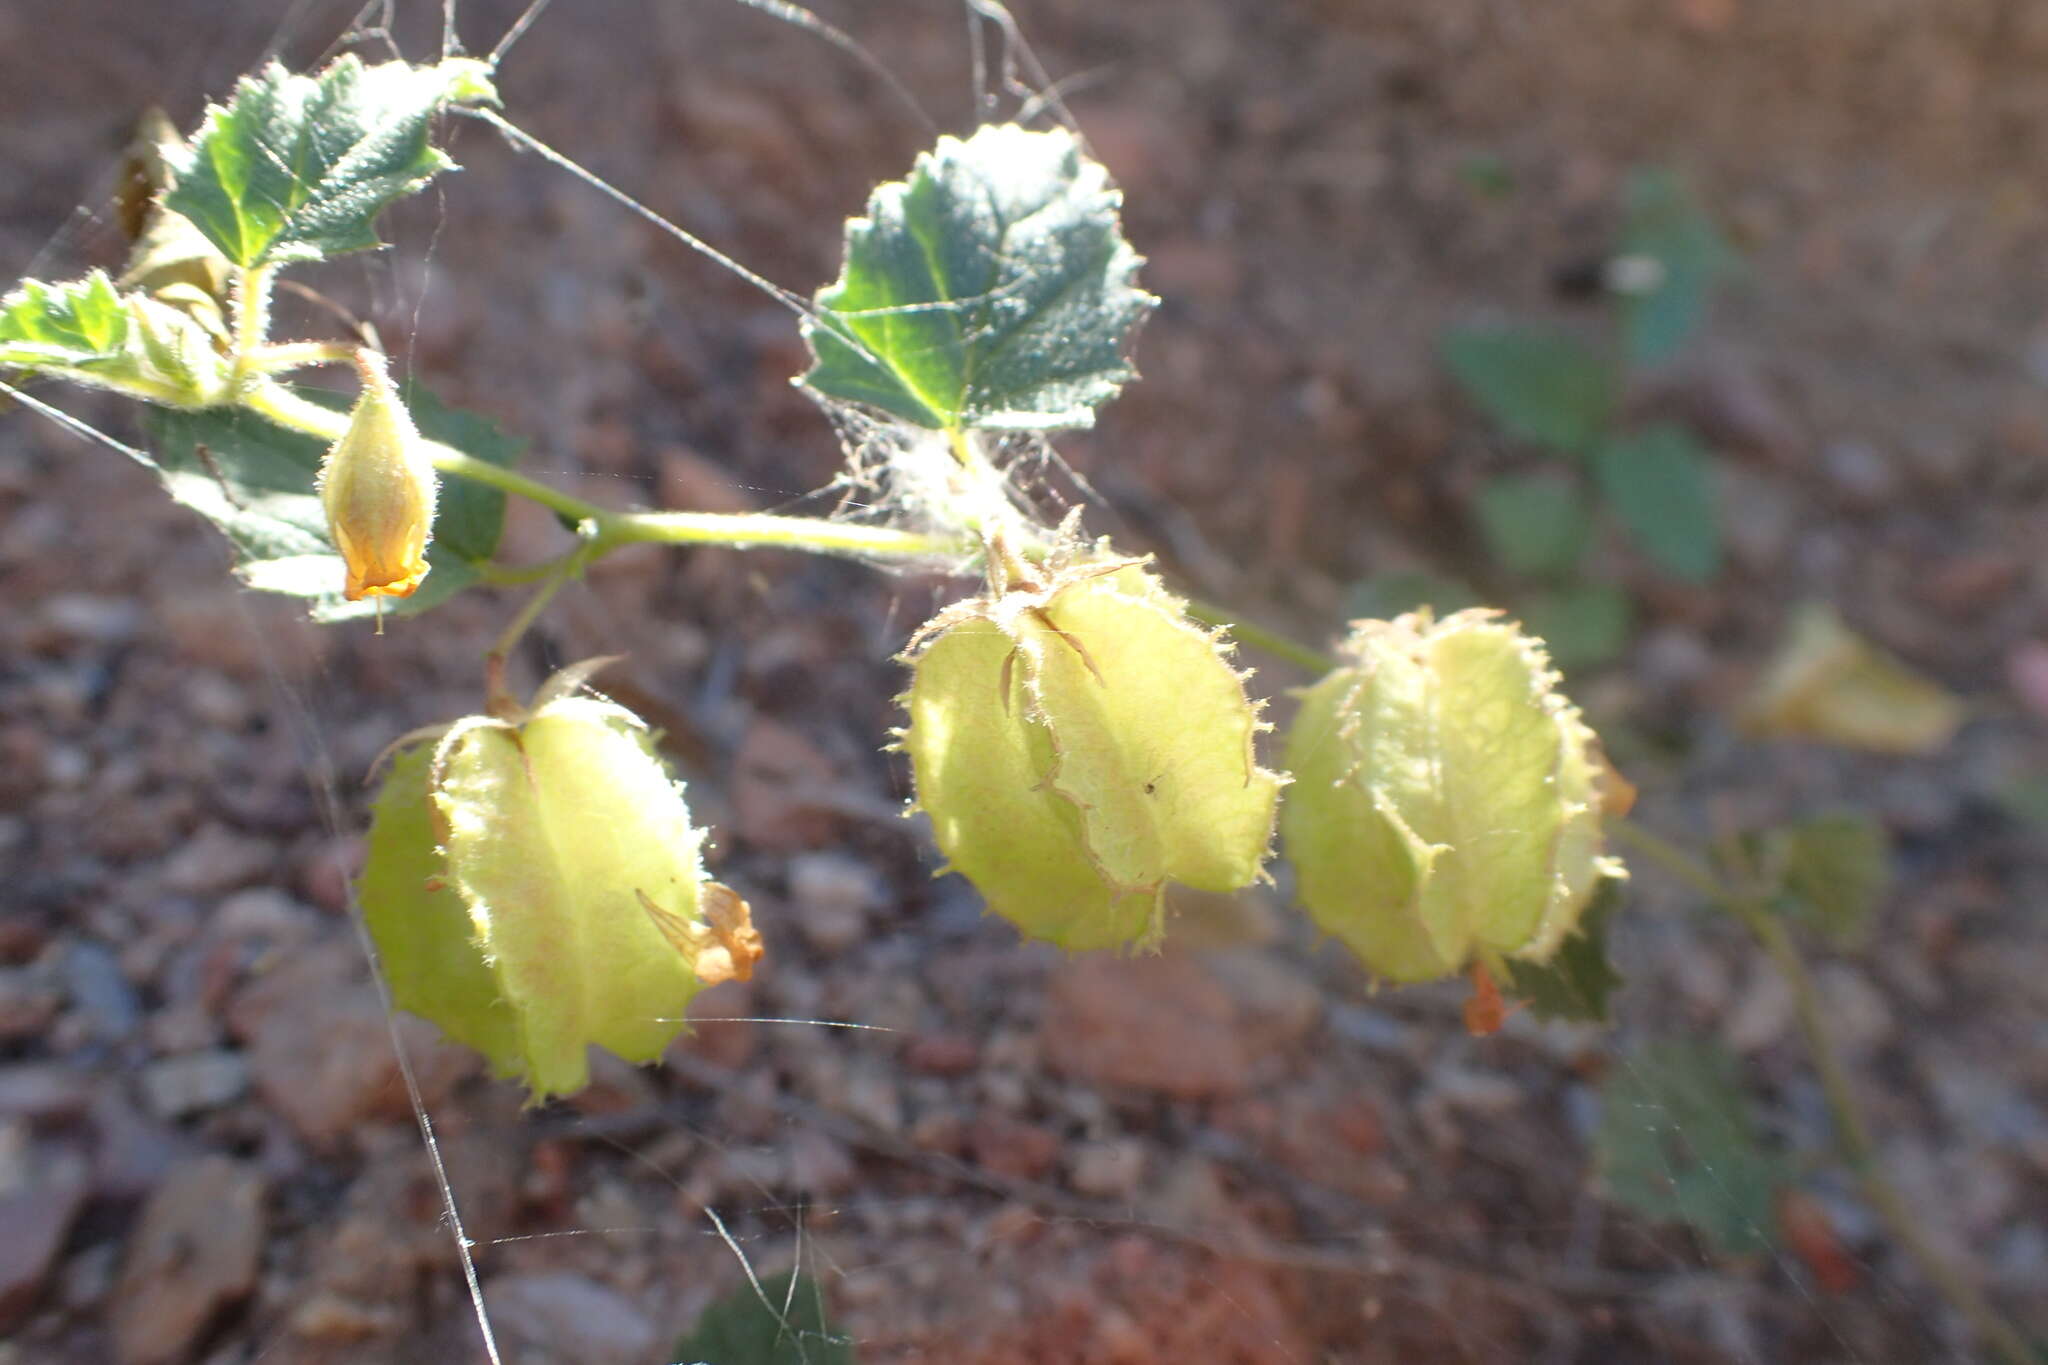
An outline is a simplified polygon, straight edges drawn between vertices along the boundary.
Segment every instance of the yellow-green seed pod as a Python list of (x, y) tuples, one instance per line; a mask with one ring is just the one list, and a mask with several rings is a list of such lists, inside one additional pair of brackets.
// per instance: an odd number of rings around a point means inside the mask
[(1168, 882), (1224, 893), (1256, 880), (1268, 856), (1280, 777), (1256, 765), (1252, 738), (1263, 726), (1218, 638), (1195, 626), (1156, 580), (1134, 564), (1094, 564), (1049, 571), (1044, 581), (956, 606), (926, 626), (915, 649), (903, 747), (912, 760), (918, 801), (950, 866), (973, 882), (994, 909), (1026, 934), (1075, 950), (1157, 942)]
[(498, 1074), (523, 1078), (535, 1098), (575, 1092), (587, 1082), (587, 1048), (594, 1043), (632, 1062), (652, 1062), (683, 1027), (687, 1003), (702, 985), (748, 976), (762, 951), (744, 900), (706, 878), (698, 855), (702, 838), (639, 719), (608, 700), (564, 694), (512, 720), (475, 716), (450, 727), (437, 745), (412, 748), (395, 761), (377, 804), (360, 896), (396, 1002), (489, 1056)]
[(1378, 974), (1400, 982), (1431, 980), (1510, 958), (1543, 963), (1573, 929), (1601, 877), (1624, 875), (1617, 861), (1600, 854), (1604, 767), (1595, 738), (1563, 695), (1540, 644), (1489, 610), (1471, 610), (1434, 622), (1426, 611), (1391, 621), (1358, 621), (1343, 651), (1348, 661), (1306, 692), (1286, 750), (1294, 780), (1280, 823), (1301, 901), (1322, 928), (1347, 943)]
[(437, 477), (408, 411), (391, 386), (382, 358), (365, 350), (358, 361), (362, 389), (345, 433), (326, 454), (319, 475), (319, 488), (331, 535), (346, 565), (344, 594), (348, 600), (411, 596), (430, 569), (425, 554), (435, 515)]

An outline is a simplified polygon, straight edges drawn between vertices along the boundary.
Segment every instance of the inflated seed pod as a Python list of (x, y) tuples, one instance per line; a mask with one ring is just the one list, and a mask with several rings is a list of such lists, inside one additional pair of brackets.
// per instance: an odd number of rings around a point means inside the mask
[(994, 909), (1026, 934), (1076, 950), (1155, 942), (1162, 931), (1164, 892), (1171, 881), (1221, 893), (1253, 882), (1267, 859), (1280, 778), (1256, 765), (1252, 738), (1263, 726), (1218, 638), (1196, 626), (1150, 574), (1127, 563), (1071, 565), (1009, 590), (952, 607), (923, 629), (909, 658), (914, 669), (902, 746), (912, 760), (918, 799), (951, 870), (967, 876)]
[(1617, 861), (1601, 854), (1603, 762), (1594, 736), (1561, 693), (1540, 644), (1488, 610), (1470, 610), (1434, 622), (1427, 612), (1385, 621), (1359, 621), (1342, 650), (1347, 661), (1307, 691), (1287, 744), (1287, 765), (1294, 778), (1280, 821), (1301, 902), (1324, 930), (1348, 943), (1374, 972), (1398, 982), (1430, 980), (1506, 958), (1545, 962), (1574, 927), (1601, 877), (1624, 875)]
[(325, 455), (318, 477), (319, 490), (332, 537), (346, 565), (344, 595), (349, 600), (411, 596), (430, 569), (425, 554), (435, 516), (437, 476), (408, 411), (390, 384), (381, 356), (365, 351), (358, 362), (362, 388), (345, 433)]
[(411, 748), (394, 762), (377, 803), (360, 897), (397, 1003), (488, 1055), (499, 1074), (523, 1078), (535, 1098), (574, 1092), (587, 1083), (587, 1048), (594, 1043), (632, 1062), (652, 1062), (683, 1027), (686, 1004), (702, 985), (748, 976), (762, 949), (742, 899), (705, 877), (698, 854), (702, 838), (640, 721), (624, 708), (593, 696), (559, 695), (514, 718), (472, 717), (448, 728), (436, 745)]

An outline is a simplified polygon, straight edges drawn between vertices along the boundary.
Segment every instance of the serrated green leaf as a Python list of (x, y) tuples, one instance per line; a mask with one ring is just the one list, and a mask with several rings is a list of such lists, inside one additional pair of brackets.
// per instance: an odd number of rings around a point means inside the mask
[(1602, 877), (1574, 932), (1565, 938), (1550, 961), (1539, 963), (1508, 959), (1507, 993), (1525, 1002), (1539, 1018), (1598, 1023), (1609, 1023), (1611, 995), (1625, 980), (1608, 959), (1607, 934), (1611, 917), (1620, 904), (1624, 878)]
[(1761, 1147), (1733, 1057), (1719, 1045), (1675, 1040), (1654, 1043), (1632, 1058), (1619, 1061), (1604, 1086), (1602, 1120), (1596, 1136), (1596, 1160), (1609, 1196), (1648, 1220), (1687, 1222), (1723, 1253), (1737, 1254), (1767, 1250), (1774, 1240), (1774, 1197), (1789, 1175), (1782, 1162)]
[(1637, 273), (1645, 277), (1639, 286), (1623, 288), (1623, 335), (1630, 361), (1641, 366), (1659, 363), (1679, 351), (1704, 320), (1714, 287), (1733, 267), (1735, 254), (1681, 177), (1667, 168), (1647, 168), (1630, 175), (1625, 191), (1625, 220), (1620, 245), (1624, 280)]
[(827, 397), (869, 405), (922, 427), (1038, 430), (1091, 425), (1094, 411), (1134, 375), (1125, 353), (1132, 332), (1156, 301), (1132, 284), (1140, 259), (1124, 238), (1118, 218), (1120, 194), (1066, 130), (1032, 131), (1013, 125), (987, 125), (965, 141), (946, 136), (919, 158), (909, 179), (877, 188), (863, 217), (848, 222), (842, 276), (817, 294), (817, 313), (803, 324), (814, 360), (801, 382)]
[(496, 977), (485, 960), (464, 902), (446, 883), (446, 870), (432, 825), (428, 780), (435, 747), (427, 743), (404, 751), (392, 762), (373, 809), (365, 867), (357, 884), (358, 896), (395, 1004), (438, 1025), (448, 1036), (484, 1054), (500, 1077), (520, 1072), (520, 1036), (517, 1018), (501, 996)]
[(1582, 454), (1589, 450), (1612, 416), (1618, 398), (1615, 368), (1602, 356), (1574, 338), (1554, 331), (1511, 326), (1462, 328), (1447, 335), (1442, 349), (1447, 366), (1462, 388), (1506, 433), (1565, 453)]
[(444, 834), (441, 846), (449, 880), (467, 906), (480, 949), (518, 1026), (518, 1068), (536, 1098), (579, 1091), (588, 1079), (587, 1048), (594, 1043), (632, 1062), (652, 1062), (683, 1027), (686, 1005), (701, 985), (693, 962), (665, 937), (648, 904), (687, 924), (700, 919), (702, 833), (692, 827), (681, 793), (653, 749), (651, 735), (632, 714), (609, 702), (571, 695), (548, 703), (518, 727), (479, 720), (451, 733), (438, 752), (439, 783), (432, 796)]
[(203, 406), (218, 401), (226, 385), (227, 368), (213, 335), (192, 314), (136, 291), (122, 293), (103, 272), (96, 271), (81, 280), (54, 285), (31, 279), (0, 301), (0, 368), (37, 372), (174, 406)]
[(1527, 630), (1544, 641), (1555, 665), (1566, 672), (1594, 668), (1612, 661), (1626, 646), (1633, 626), (1634, 608), (1625, 591), (1610, 583), (1584, 583), (1529, 598), (1521, 615)]
[(227, 105), (212, 107), (190, 144), (171, 157), (175, 185), (165, 200), (167, 207), (186, 218), (234, 264), (245, 266), (320, 259), (380, 245), (374, 229), (376, 216), (393, 200), (418, 190), (453, 163), (429, 142), (433, 118), (447, 106), (496, 102), (486, 63), (455, 57), (431, 67), (392, 61), (369, 66), (350, 53), (312, 76), (294, 75), (275, 62), (241, 80)]
[(834, 1332), (827, 1319), (821, 1292), (813, 1278), (792, 1271), (744, 1284), (706, 1308), (693, 1331), (678, 1342), (672, 1356), (681, 1365), (854, 1365), (855, 1356), (851, 1340)]
[[(333, 621), (370, 615), (377, 604), (344, 600), (345, 566), (331, 540), (314, 481), (328, 442), (281, 427), (245, 409), (224, 407), (190, 412), (159, 412), (152, 415), (157, 471), (174, 498), (214, 522), (236, 548), (236, 573), (253, 589), (310, 598), (315, 619)], [(428, 609), (479, 580), (472, 565), (494, 554), (504, 511), (504, 494), (483, 485), (450, 478), (442, 490), (427, 556), (433, 567), (415, 595), (392, 600), (386, 609), (410, 616)], [(515, 463), (523, 447), (474, 415), (447, 407), (415, 386), (404, 393), (420, 433), (507, 468)], [(336, 411), (347, 411), (349, 398), (331, 392), (301, 389), (300, 396)]]
[(1479, 490), (1474, 508), (1491, 553), (1508, 569), (1519, 574), (1550, 576), (1566, 573), (1576, 565), (1586, 547), (1591, 515), (1577, 486), (1551, 474), (1504, 475), (1488, 480)]
[(1858, 945), (1866, 938), (1870, 919), (1882, 902), (1890, 882), (1890, 838), (1882, 822), (1868, 812), (1852, 811), (1807, 817), (1771, 831), (1767, 841), (1778, 865), (1782, 867), (1783, 888), (1791, 895), (1796, 912), (1813, 921), (1833, 942), (1844, 947)]
[(1607, 504), (1647, 556), (1678, 578), (1695, 584), (1711, 578), (1720, 568), (1721, 550), (1718, 504), (1709, 454), (1684, 427), (1660, 424), (1605, 442), (1594, 457), (1596, 474)]

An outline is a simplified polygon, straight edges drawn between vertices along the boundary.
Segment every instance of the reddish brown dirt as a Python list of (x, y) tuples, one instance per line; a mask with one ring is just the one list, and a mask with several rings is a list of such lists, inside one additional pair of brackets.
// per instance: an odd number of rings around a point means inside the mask
[[(1319, 638), (1361, 578), (1413, 564), (1489, 577), (1464, 508), (1501, 444), (1447, 388), (1434, 355), (1445, 327), (1491, 315), (1593, 320), (1553, 282), (1611, 240), (1619, 178), (1644, 162), (1685, 170), (1746, 256), (1704, 338), (1629, 401), (1690, 419), (1716, 443), (1735, 561), (1708, 589), (1674, 589), (1614, 546), (1600, 570), (1638, 590), (1648, 627), (1619, 666), (1574, 684), (1604, 733), (1628, 736), (1646, 822), (1691, 839), (1844, 802), (1877, 810), (1900, 840), (1899, 878), (1868, 951), (1827, 961), (1822, 976), (1888, 1163), (1932, 1238), (2041, 1335), (2048, 1198), (2048, 859), (1996, 796), (2048, 761), (2022, 646), (2045, 631), (2038, 545), (2048, 498), (2048, 9), (2022, 0), (1593, 0), (1544, 6), (1496, 0), (1024, 0), (1018, 15), (1128, 195), (1127, 224), (1164, 302), (1137, 349), (1146, 378), (1065, 451), (1106, 499), (1089, 520), (1193, 590)], [(1745, 939), (1644, 870), (1615, 949), (1629, 974), (1614, 1033), (1541, 1028), (1519, 1015), (1494, 1039), (1467, 1038), (1453, 988), (1381, 993), (1269, 893), (1190, 910), (1167, 965), (1064, 962), (989, 919), (894, 812), (908, 779), (878, 752), (901, 680), (890, 656), (952, 587), (786, 556), (643, 551), (611, 559), (551, 609), (520, 669), (626, 650), (613, 690), (662, 725), (727, 879), (752, 898), (769, 954), (754, 984), (706, 995), (700, 1014), (860, 1020), (896, 1033), (710, 1024), (659, 1069), (602, 1068), (591, 1093), (537, 1112), (410, 1030), (510, 1361), (655, 1362), (708, 1302), (745, 1282), (708, 1209), (763, 1273), (803, 1260), (867, 1362), (1923, 1361), (1960, 1358), (1960, 1329), (1837, 1175), (1808, 1181), (1855, 1273), (1784, 1255), (1733, 1261), (1600, 1201), (1586, 1146), (1601, 1072), (1647, 1037), (1715, 1033), (1738, 1045), (1772, 1139), (1818, 1154), (1826, 1118), (1782, 996)], [(511, 602), (475, 593), (418, 625), (321, 631), (232, 587), (220, 541), (129, 462), (16, 411), (0, 421), (0, 1199), (0, 1362), (429, 1362), (482, 1359), (448, 1237), (345, 910), (371, 759), (403, 731), (476, 709), (481, 654)], [(828, 425), (786, 382), (804, 361), (790, 315), (560, 174), (464, 126), (457, 175), (392, 218), (393, 251), (319, 276), (431, 385), (533, 440), (532, 472), (616, 503), (781, 508), (830, 479), (840, 457)], [(834, 272), (840, 220), (926, 136), (871, 78), (815, 40), (733, 5), (561, 0), (505, 64), (502, 88), (523, 125), (777, 280), (806, 292)], [(288, 60), (313, 61), (353, 10), (77, 0), (0, 9), (0, 272), (68, 273), (116, 252), (106, 214), (115, 159), (140, 109), (161, 101), (185, 124), (281, 31)], [(1728, 714), (1794, 598), (1815, 595), (1970, 699), (1976, 718), (1942, 755), (1902, 762), (1740, 740)], [(962, 22), (945, 0), (832, 8), (949, 128), (970, 119)], [(1506, 198), (1475, 196), (1462, 169), (1484, 152), (1513, 174)], [(517, 7), (471, 0), (463, 32), (487, 47)], [(439, 6), (399, 5), (407, 51), (431, 50)], [(1088, 1020), (1117, 1031), (1114, 1075), (1089, 1066)], [(543, 553), (554, 528), (522, 516), (510, 552)], [(87, 398), (72, 410), (131, 439), (126, 413)], [(859, 910), (802, 889), (853, 882)], [(1266, 692), (1302, 678), (1256, 658)]]

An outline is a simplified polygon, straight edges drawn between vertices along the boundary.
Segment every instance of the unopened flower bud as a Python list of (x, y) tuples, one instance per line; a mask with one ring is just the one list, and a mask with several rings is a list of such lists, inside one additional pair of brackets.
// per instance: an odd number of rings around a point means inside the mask
[(1290, 736), (1286, 761), (1295, 778), (1280, 822), (1302, 903), (1324, 930), (1346, 942), (1374, 972), (1396, 981), (1424, 981), (1509, 958), (1544, 963), (1576, 925), (1601, 877), (1624, 875), (1618, 861), (1602, 855), (1600, 823), (1609, 790), (1597, 741), (1575, 707), (1560, 694), (1541, 645), (1488, 610), (1471, 610), (1434, 622), (1427, 613), (1358, 623), (1343, 650), (1349, 660), (1308, 691)]
[(1134, 564), (1085, 563), (1048, 571), (1042, 581), (952, 607), (926, 627), (915, 650), (903, 747), (912, 760), (918, 798), (950, 867), (972, 881), (994, 909), (1027, 934), (1075, 950), (1157, 941), (1168, 882), (1223, 893), (1254, 881), (1268, 855), (1280, 777), (1256, 765), (1252, 736), (1263, 727), (1217, 637), (1195, 626), (1153, 577)]
[(381, 357), (363, 351), (358, 365), (362, 388), (345, 433), (326, 454), (319, 476), (319, 488), (331, 535), (346, 565), (345, 598), (354, 601), (370, 597), (410, 597), (430, 570), (425, 554), (435, 514), (437, 477), (410, 416), (391, 385)]

